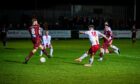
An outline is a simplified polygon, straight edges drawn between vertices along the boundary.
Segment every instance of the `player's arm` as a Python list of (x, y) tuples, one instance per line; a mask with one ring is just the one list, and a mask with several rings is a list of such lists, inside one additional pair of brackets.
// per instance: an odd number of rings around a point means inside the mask
[(39, 27), (39, 35), (42, 36), (43, 36), (43, 28), (41, 27)]
[(30, 29), (30, 33), (33, 38), (35, 38), (36, 37), (34, 28), (31, 26)]
[(79, 31), (79, 34), (85, 34), (85, 32), (81, 31)]
[(104, 35), (105, 34), (99, 33), (101, 36), (108, 40), (110, 39)]
[(42, 38), (42, 44), (45, 45), (45, 40), (43, 35)]
[(87, 31), (79, 31), (80, 34), (89, 34), (89, 32)]

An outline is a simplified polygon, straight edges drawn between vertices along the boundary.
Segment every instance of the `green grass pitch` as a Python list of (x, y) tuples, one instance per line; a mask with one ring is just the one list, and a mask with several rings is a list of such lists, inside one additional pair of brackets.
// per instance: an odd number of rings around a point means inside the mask
[(121, 51), (121, 53), (118, 57), (116, 54), (106, 54), (103, 62), (98, 62), (97, 60), (99, 57), (99, 50), (96, 54), (93, 66), (89, 68), (90, 67), (84, 67), (83, 65), (88, 62), (89, 57), (88, 57), (80, 63), (75, 63), (74, 59), (82, 55), (90, 46), (88, 39), (80, 39), (78, 40), (53, 40), (52, 43), (54, 47), (54, 57), (50, 59), (46, 58), (46, 62), (42, 64), (39, 60), (39, 51), (34, 55), (28, 63), (29, 64), (22, 64), (25, 58), (29, 53), (32, 48), (32, 44), (30, 40), (9, 40), (7, 44), (7, 48), (3, 48), (2, 43), (0, 43), (0, 84), (140, 84), (140, 40), (137, 40), (135, 45), (133, 46), (130, 39), (115, 39), (113, 44), (119, 47)]

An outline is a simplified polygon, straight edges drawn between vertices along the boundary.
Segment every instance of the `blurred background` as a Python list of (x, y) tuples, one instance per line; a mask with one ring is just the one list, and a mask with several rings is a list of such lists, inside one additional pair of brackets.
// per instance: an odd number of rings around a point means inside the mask
[[(0, 25), (2, 28), (5, 24), (7, 28), (11, 30), (27, 30), (28, 28), (31, 24), (31, 18), (36, 17), (39, 21), (40, 25), (45, 29), (54, 30), (70, 30), (74, 31), (81, 30), (87, 30), (87, 25), (92, 24), (94, 24), (97, 30), (103, 30), (105, 21), (108, 21), (113, 30), (130, 30), (132, 29), (132, 25), (135, 23), (139, 24), (139, 16), (137, 4), (136, 0), (110, 0), (53, 0), (49, 1), (41, 0), (29, 0), (31, 1), (21, 0), (16, 1), (12, 0), (4, 0), (4, 1), (0, 3)], [(139, 25), (137, 25), (136, 29), (140, 29)]]

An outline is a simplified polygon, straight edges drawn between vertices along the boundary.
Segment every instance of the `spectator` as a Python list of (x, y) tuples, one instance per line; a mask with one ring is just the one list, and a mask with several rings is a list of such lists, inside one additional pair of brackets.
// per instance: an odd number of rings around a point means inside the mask
[(4, 24), (1, 29), (1, 36), (2, 42), (4, 47), (6, 47), (7, 37), (8, 27), (7, 29), (6, 24)]

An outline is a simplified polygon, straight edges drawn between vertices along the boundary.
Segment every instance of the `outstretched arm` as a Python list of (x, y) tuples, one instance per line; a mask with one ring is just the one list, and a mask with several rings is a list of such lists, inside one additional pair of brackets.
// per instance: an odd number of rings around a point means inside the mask
[(85, 34), (85, 32), (81, 31), (78, 32), (81, 34)]
[(100, 33), (101, 36), (108, 40), (109, 40), (108, 37), (107, 38), (104, 34)]

